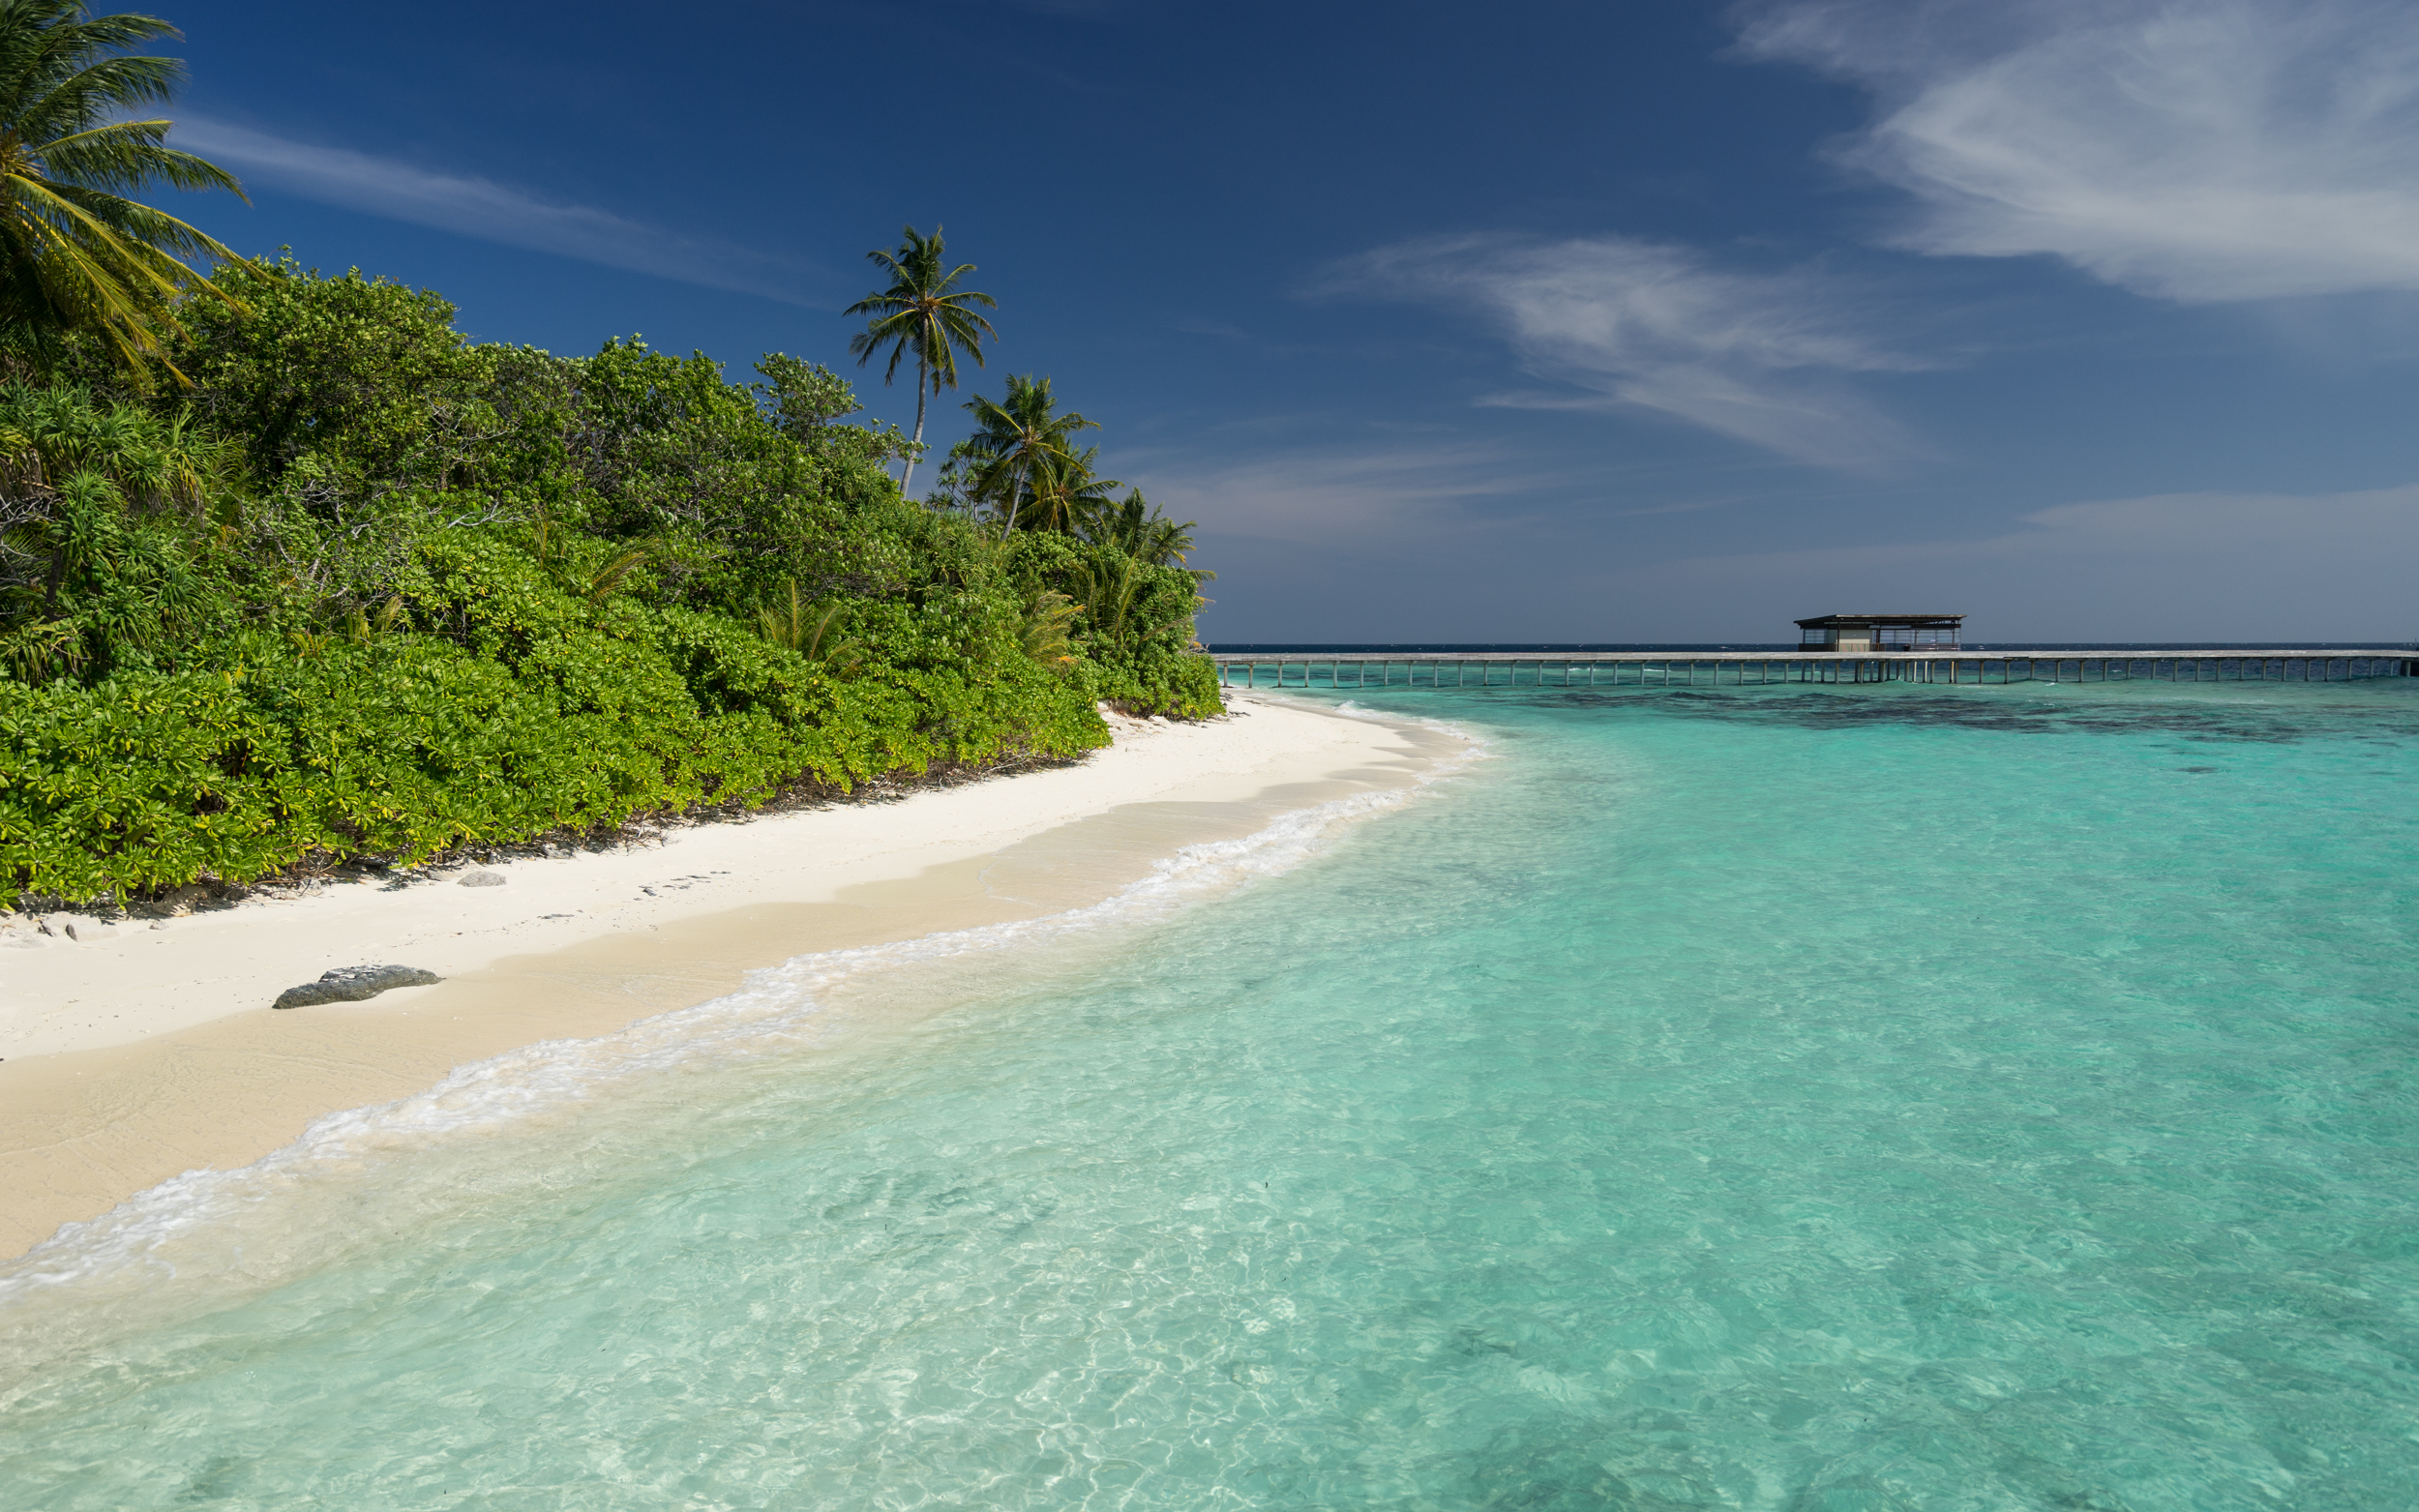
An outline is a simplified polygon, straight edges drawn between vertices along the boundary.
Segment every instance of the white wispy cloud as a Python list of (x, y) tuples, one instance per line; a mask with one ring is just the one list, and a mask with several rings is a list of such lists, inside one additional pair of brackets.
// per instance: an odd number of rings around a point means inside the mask
[(683, 235), (590, 206), (561, 202), (478, 176), (447, 173), (352, 150), (300, 142), (209, 118), (180, 114), (174, 144), (221, 163), (251, 184), (265, 185), (311, 200), (515, 247), (553, 253), (607, 266), (802, 305), (807, 269), (797, 263), (707, 238)]
[(1526, 494), (1557, 481), (1511, 465), (1496, 448), (1479, 445), (1391, 445), (1362, 450), (1289, 450), (1232, 460), (1188, 455), (1126, 452), (1113, 460), (1117, 475), (1144, 489), (1150, 502), (1173, 518), (1197, 520), (1205, 536), (1239, 537), (1299, 545), (1323, 545), (1386, 536), (1413, 526), (1428, 542), (1448, 538), (1458, 528), (1478, 526), (1486, 518), (1477, 507), (1483, 500)]
[(2419, 9), (2404, 0), (1767, 0), (1736, 12), (1748, 55), (1804, 63), (1876, 91), (1877, 119), (1839, 150), (1842, 161), (1908, 191), (1919, 206), (1893, 240), (1922, 253), (1992, 256), (2049, 254), (2132, 291), (2194, 303), (2419, 288)]
[(1930, 364), (1892, 351), (1868, 335), (1877, 301), (1855, 282), (1809, 268), (1761, 273), (1725, 270), (1687, 248), (1614, 236), (1550, 241), (1484, 235), (1417, 240), (1374, 252), (1331, 270), (1325, 290), (1474, 307), (1498, 322), (1528, 371), (1565, 386), (1548, 392), (1495, 395), (1482, 402), (1525, 407), (1636, 408), (1654, 411), (1806, 462), (1863, 471), (1882, 470), (1924, 450), (1905, 429), (1842, 381), (1842, 374), (1921, 369)]

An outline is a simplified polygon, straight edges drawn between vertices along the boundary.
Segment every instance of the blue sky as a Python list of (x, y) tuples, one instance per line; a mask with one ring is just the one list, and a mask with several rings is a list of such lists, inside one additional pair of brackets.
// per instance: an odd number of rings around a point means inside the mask
[[(2412, 639), (2419, 500), (2419, 7), (2356, 0), (1770, 0), (1766, 3), (1254, 4), (1254, 0), (943, 0), (935, 4), (375, 8), (162, 1), (192, 68), (176, 138), (243, 176), (254, 203), (196, 196), (182, 208), (230, 245), (439, 288), (474, 335), (578, 354), (617, 334), (747, 367), (768, 349), (847, 367), (844, 307), (873, 283), (864, 251), (936, 222), (999, 305), (1000, 341), (966, 388), (997, 394), (1002, 372), (1041, 372), (1092, 420), (1110, 471), (1201, 529), (1210, 640), (1773, 640), (1799, 615), (1871, 608), (1964, 610), (1974, 639)], [(865, 377), (859, 392), (881, 418), (911, 419), (913, 395)], [(932, 440), (963, 432), (947, 395)]]

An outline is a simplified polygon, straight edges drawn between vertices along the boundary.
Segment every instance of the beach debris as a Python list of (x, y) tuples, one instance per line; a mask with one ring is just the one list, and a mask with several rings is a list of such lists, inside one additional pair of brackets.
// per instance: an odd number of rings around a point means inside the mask
[(481, 870), (471, 872), (459, 879), (459, 885), (473, 887), (490, 887), (505, 885), (507, 878), (501, 875), (493, 872)]
[(317, 981), (285, 990), (271, 1006), (277, 1009), (289, 1009), (334, 1002), (366, 1000), (393, 988), (436, 984), (444, 979), (425, 969), (390, 964), (381, 964), (338, 968), (324, 973)]
[(55, 912), (40, 916), (39, 927), (42, 934), (82, 942), (87, 942), (113, 937), (118, 932), (114, 925), (66, 912)]
[(159, 900), (161, 905), (176, 916), (190, 913), (197, 907), (218, 902), (218, 891), (208, 884), (194, 883), (172, 889)]

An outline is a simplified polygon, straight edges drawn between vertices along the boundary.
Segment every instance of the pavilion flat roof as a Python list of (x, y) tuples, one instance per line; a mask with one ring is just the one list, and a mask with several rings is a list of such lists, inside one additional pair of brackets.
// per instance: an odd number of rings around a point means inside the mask
[(1965, 616), (1961, 613), (1905, 613), (1865, 614), (1837, 613), (1796, 620), (1795, 624), (1801, 628), (1825, 628), (1857, 626), (1931, 624), (1936, 625), (1959, 625)]

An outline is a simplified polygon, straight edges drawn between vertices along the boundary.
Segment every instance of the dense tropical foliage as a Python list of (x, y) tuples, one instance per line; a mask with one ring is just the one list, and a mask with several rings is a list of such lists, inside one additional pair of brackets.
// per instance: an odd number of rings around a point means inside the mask
[(711, 362), (615, 340), (585, 359), (464, 341), (437, 295), (353, 274), (328, 278), (285, 261), (229, 264), (217, 275), (224, 299), (190, 303), (157, 340), (190, 386), (159, 392), (128, 379), (101, 341), (72, 340), (52, 371), (0, 390), (0, 872), (15, 891), (67, 900), (143, 893), (204, 878), (245, 880), (346, 857), (409, 862), (457, 846), (605, 829), (641, 816), (846, 789), (875, 777), (1080, 754), (1107, 738), (1095, 702), (1189, 717), (1216, 711), (1215, 685), (1188, 649), (1197, 579), (1141, 507), (1008, 533), (1018, 501), (907, 500), (887, 468), (913, 444), (896, 431), (852, 424), (850, 387), (823, 368), (776, 353), (739, 383)]
[(129, 52), (169, 29), (144, 16), (92, 16), (71, 0), (0, 0), (0, 886), (21, 901), (124, 900), (201, 881), (238, 883), (346, 862), (406, 866), (454, 848), (610, 832), (628, 821), (849, 791), (869, 781), (1073, 756), (1108, 740), (1099, 706), (1197, 718), (1219, 709), (1213, 678), (1188, 650), (1201, 578), (1183, 565), (1190, 539), (1062, 445), (1087, 421), (1056, 414), (1047, 380), (1013, 380), (1005, 413), (1032, 419), (1039, 441), (1000, 443), (989, 422), (921, 503), (888, 470), (920, 455), (924, 406), (991, 332), (933, 238), (910, 231), (853, 351), (917, 363), (917, 432), (858, 424), (851, 384), (819, 364), (773, 352), (742, 382), (711, 361), (615, 339), (583, 359), (465, 340), (438, 294), (354, 273), (329, 278), (287, 259), (250, 262), (127, 194), (148, 186), (236, 189), (218, 168), (164, 146), (167, 122), (123, 117), (165, 97), (177, 65)]

